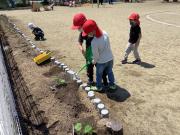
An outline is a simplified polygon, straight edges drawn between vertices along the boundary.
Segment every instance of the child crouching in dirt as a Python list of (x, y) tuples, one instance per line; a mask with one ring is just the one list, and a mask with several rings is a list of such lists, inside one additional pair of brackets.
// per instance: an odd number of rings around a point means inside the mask
[(139, 45), (141, 37), (141, 31), (139, 17), (140, 19), (139, 14), (135, 13), (132, 13), (129, 17), (130, 25), (131, 25), (129, 37), (129, 42), (127, 46), (127, 50), (126, 48), (124, 59), (120, 62), (122, 62), (122, 64), (126, 64), (127, 62), (128, 56), (133, 49), (133, 51), (135, 59), (132, 63), (135, 64), (140, 64), (141, 62), (141, 61), (138, 50)]
[(35, 36), (35, 38), (33, 39), (38, 40), (45, 40), (44, 36), (44, 32), (41, 30), (43, 29), (41, 29), (33, 24), (34, 23), (28, 23), (28, 27), (32, 30), (32, 32)]
[(105, 31), (101, 31), (94, 20), (90, 20), (90, 19), (84, 23), (82, 28), (83, 30), (82, 36), (94, 37), (93, 38), (91, 42), (92, 51), (93, 55), (93, 59), (92, 63), (96, 65), (96, 85), (97, 89), (99, 92), (103, 91), (102, 78), (104, 72), (108, 77), (109, 83), (109, 89), (110, 91), (114, 91), (116, 88), (114, 76), (112, 69), (113, 67), (113, 55), (111, 49), (108, 35)]

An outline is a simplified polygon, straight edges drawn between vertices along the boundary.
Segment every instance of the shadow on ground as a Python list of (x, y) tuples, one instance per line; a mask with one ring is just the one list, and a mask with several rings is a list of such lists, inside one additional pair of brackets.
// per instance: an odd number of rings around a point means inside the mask
[(139, 64), (141, 67), (148, 68), (154, 68), (155, 66), (155, 65), (147, 63), (148, 62), (142, 62)]
[(108, 98), (115, 101), (119, 102), (123, 102), (131, 96), (129, 92), (125, 89), (120, 87), (121, 86), (117, 86), (117, 89), (113, 92), (111, 92), (107, 91), (106, 93)]
[[(154, 68), (156, 66), (154, 65), (146, 62), (142, 62), (135, 65), (138, 65), (145, 68)], [(128, 62), (128, 64), (134, 64), (132, 62)]]

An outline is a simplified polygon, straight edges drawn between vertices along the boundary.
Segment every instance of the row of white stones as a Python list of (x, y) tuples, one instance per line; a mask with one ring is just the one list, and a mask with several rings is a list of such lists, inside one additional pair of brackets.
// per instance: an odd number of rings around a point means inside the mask
[[(65, 72), (71, 80), (75, 81), (80, 89), (85, 90), (87, 94), (88, 97), (94, 105), (96, 109), (97, 109), (100, 114), (101, 118), (108, 118), (109, 116), (109, 112), (108, 110), (102, 102), (100, 98), (96, 97), (94, 91), (92, 91), (90, 87), (88, 87), (86, 83), (83, 83), (81, 79), (79, 77), (76, 72), (75, 72), (66, 65), (63, 63), (59, 61), (54, 57), (51, 57), (51, 61), (57, 66)], [(24, 39), (30, 43), (31, 47), (32, 48), (40, 52), (41, 53), (45, 52), (44, 51), (37, 47), (28, 37), (28, 36), (25, 35), (16, 25), (17, 24), (12, 23), (9, 19), (8, 21), (13, 27), (15, 31), (21, 35)]]

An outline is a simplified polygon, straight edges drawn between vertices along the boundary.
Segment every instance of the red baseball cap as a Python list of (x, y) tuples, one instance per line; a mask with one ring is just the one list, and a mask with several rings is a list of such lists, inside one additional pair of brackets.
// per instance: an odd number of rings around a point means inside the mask
[(140, 18), (138, 13), (132, 12), (134, 13), (130, 13), (132, 14), (128, 17), (128, 19), (135, 20), (139, 20), (139, 18)]
[(140, 19), (140, 17), (138, 13), (132, 12), (134, 13), (130, 13), (132, 14), (127, 18), (130, 20), (134, 20), (139, 26), (140, 24), (139, 17)]
[(73, 18), (73, 26), (72, 24), (71, 29), (76, 30), (74, 29), (78, 29), (83, 26), (83, 25), (86, 21), (87, 20), (85, 15), (82, 13), (77, 13), (79, 14), (75, 14)]
[(94, 31), (96, 32), (96, 37), (100, 37), (102, 34), (102, 32), (99, 28), (94, 20), (88, 19), (90, 20), (88, 20), (84, 23), (82, 28), (83, 30), (82, 36), (86, 36), (90, 33)]

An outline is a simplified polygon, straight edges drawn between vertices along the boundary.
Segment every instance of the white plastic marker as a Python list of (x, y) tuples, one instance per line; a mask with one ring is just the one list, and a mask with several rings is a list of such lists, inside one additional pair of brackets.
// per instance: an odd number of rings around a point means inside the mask
[(66, 68), (67, 68), (69, 67), (65, 65), (63, 67), (64, 72)]
[(55, 60), (55, 57), (51, 57), (50, 60), (53, 61)]
[(57, 65), (58, 65), (62, 64), (57, 60), (56, 60), (53, 62)]
[(70, 70), (68, 71), (67, 72), (68, 76), (72, 81), (74, 76), (74, 71)]
[(102, 109), (101, 112), (101, 117), (104, 118), (108, 118), (109, 116), (109, 111), (106, 109)]
[(62, 63), (58, 61), (56, 64), (59, 65)]
[(29, 41), (30, 44), (35, 44), (31, 41)]
[(34, 45), (30, 46), (35, 49), (37, 47)]
[(32, 45), (31, 43), (31, 46), (35, 46), (34, 42)]
[(90, 87), (85, 87), (85, 89), (84, 90), (88, 93), (90, 91)]
[(69, 68), (66, 68), (65, 70), (66, 74), (69, 70)]
[(101, 104), (101, 99), (97, 98), (93, 99), (92, 98), (92, 102), (95, 106), (97, 109), (97, 106), (100, 102)]
[(45, 51), (40, 50), (40, 53), (43, 53)]
[(25, 39), (29, 37), (25, 35), (24, 36)]
[(100, 102), (97, 106), (98, 111), (101, 112), (101, 110), (105, 108), (105, 105), (101, 103)]
[(14, 23), (13, 25), (14, 29), (16, 29), (16, 25)]
[(88, 98), (93, 99), (95, 98), (95, 94), (94, 91), (89, 91), (88, 94)]
[(61, 69), (63, 69), (63, 66), (66, 64), (62, 63), (60, 65)]
[(82, 89), (86, 89), (84, 88), (87, 87), (87, 83), (83, 83), (81, 86)]
[(40, 51), (40, 48), (37, 47), (36, 50), (39, 51)]
[(81, 81), (80, 79), (76, 81), (79, 87), (82, 83), (82, 79)]
[(27, 41), (30, 41), (30, 39), (26, 38)]

